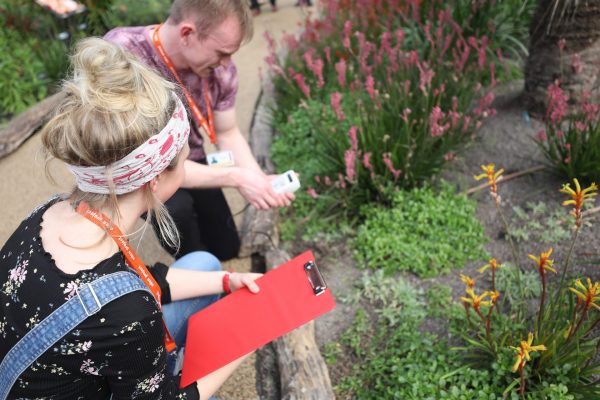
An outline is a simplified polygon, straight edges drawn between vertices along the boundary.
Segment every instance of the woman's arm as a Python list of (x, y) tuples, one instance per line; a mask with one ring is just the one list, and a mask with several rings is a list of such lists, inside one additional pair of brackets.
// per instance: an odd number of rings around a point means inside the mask
[[(171, 297), (171, 301), (181, 300), (208, 295), (223, 293), (223, 276), (230, 273), (223, 271), (209, 272), (179, 269), (174, 267), (169, 269), (166, 279), (170, 287)], [(253, 293), (259, 293), (259, 287), (254, 281), (259, 278), (263, 274), (253, 273), (241, 273), (235, 272), (230, 274), (230, 287), (232, 292), (246, 286)]]

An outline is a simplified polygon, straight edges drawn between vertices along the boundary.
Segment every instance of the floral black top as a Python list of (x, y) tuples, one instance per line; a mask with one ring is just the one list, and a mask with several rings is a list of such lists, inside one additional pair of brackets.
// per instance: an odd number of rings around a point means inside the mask
[[(179, 390), (179, 377), (169, 375), (163, 338), (162, 314), (152, 296), (146, 291), (136, 291), (121, 297), (105, 306), (97, 313), (88, 318), (58, 342), (39, 358), (20, 376), (10, 392), (10, 399), (108, 399), (112, 393), (113, 399), (200, 399), (195, 383)], [(43, 213), (60, 198), (55, 198), (34, 211), (11, 236), (0, 253), (0, 359), (4, 357), (20, 338), (53, 311), (73, 296), (78, 285), (90, 282), (104, 275), (127, 269), (123, 255), (119, 252), (104, 260), (91, 269), (68, 275), (56, 266), (50, 254), (44, 250), (39, 234)], [(158, 264), (149, 269), (163, 291), (163, 302), (170, 302), (170, 292), (166, 280), (167, 266)]]

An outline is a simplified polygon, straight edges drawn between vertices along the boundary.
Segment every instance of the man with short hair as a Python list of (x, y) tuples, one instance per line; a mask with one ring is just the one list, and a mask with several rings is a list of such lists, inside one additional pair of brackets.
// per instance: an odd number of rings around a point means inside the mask
[[(186, 176), (183, 187), (165, 204), (180, 231), (181, 243), (179, 252), (162, 244), (173, 255), (181, 256), (196, 250), (207, 250), (223, 261), (237, 256), (240, 242), (231, 213), (220, 187), (235, 187), (250, 204), (259, 209), (288, 206), (294, 198), (292, 193), (280, 194), (273, 192), (270, 182), (275, 176), (267, 176), (260, 168), (238, 126), (234, 108), (238, 85), (237, 70), (231, 58), (243, 42), (250, 40), (253, 34), (253, 22), (246, 0), (174, 0), (169, 16), (164, 24), (144, 27), (125, 27), (113, 29), (105, 35), (105, 39), (115, 42), (136, 54), (141, 61), (155, 69), (166, 78), (182, 86), (182, 98), (187, 105), (192, 127), (189, 142), (191, 149), (186, 165)], [(208, 167), (200, 128), (217, 145), (220, 151), (229, 150), (236, 166), (225, 168)]]

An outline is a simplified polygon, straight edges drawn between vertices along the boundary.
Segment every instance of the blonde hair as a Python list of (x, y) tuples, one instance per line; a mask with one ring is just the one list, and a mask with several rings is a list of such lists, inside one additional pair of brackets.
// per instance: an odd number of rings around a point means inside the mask
[[(62, 89), (66, 94), (65, 99), (57, 108), (54, 115), (42, 130), (42, 142), (47, 152), (46, 172), (51, 179), (48, 162), (54, 158), (74, 166), (107, 166), (121, 159), (162, 129), (167, 124), (176, 104), (173, 97), (174, 86), (137, 60), (134, 55), (127, 52), (117, 45), (98, 38), (90, 38), (79, 41), (71, 58), (73, 73), (71, 79), (64, 82)], [(147, 224), (154, 216), (158, 223), (161, 238), (170, 245), (178, 248), (179, 238), (174, 223), (163, 205), (146, 184), (143, 188), (148, 205)], [(77, 188), (73, 189), (72, 196), (75, 202), (85, 201), (95, 208), (107, 209), (112, 216), (120, 217), (112, 178), (108, 175), (110, 194), (106, 195), (84, 192)], [(177, 156), (168, 168), (173, 168), (177, 161)]]
[(178, 24), (190, 15), (193, 19), (200, 39), (206, 37), (229, 16), (233, 16), (237, 18), (241, 28), (243, 41), (247, 42), (251, 40), (253, 35), (253, 21), (247, 0), (174, 0), (167, 23)]

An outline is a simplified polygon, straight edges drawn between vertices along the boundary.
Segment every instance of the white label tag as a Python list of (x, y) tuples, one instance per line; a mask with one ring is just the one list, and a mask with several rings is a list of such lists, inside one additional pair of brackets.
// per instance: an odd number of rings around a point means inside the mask
[(228, 167), (236, 165), (233, 158), (233, 154), (229, 151), (221, 151), (219, 152), (211, 153), (207, 155), (207, 162), (208, 166), (213, 167)]

